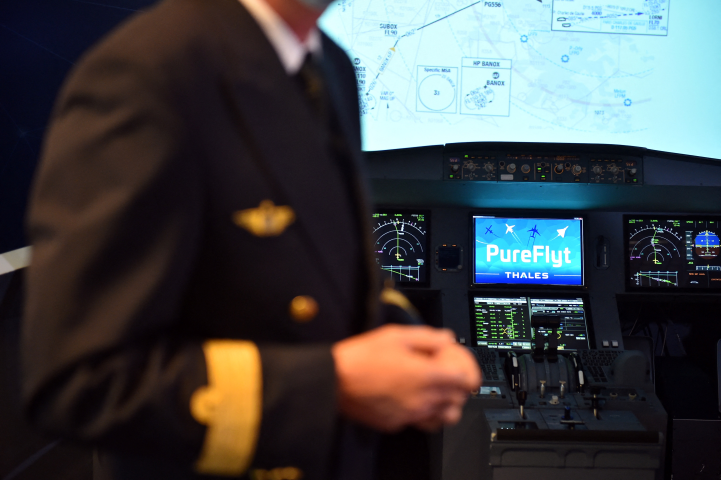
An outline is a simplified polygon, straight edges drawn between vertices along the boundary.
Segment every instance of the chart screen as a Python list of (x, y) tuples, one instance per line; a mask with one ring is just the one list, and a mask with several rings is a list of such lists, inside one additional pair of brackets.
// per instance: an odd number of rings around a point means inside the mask
[(546, 316), (560, 317), (561, 323), (558, 331), (550, 332), (548, 328), (539, 327), (537, 331), (544, 335), (556, 334), (558, 350), (573, 351), (589, 348), (588, 325), (584, 299), (580, 297), (559, 298), (555, 297), (499, 296), (472, 296), (472, 330), (475, 346), (483, 346), (495, 349), (531, 350), (536, 332), (531, 319)]
[(717, 48), (721, 2), (712, 0), (616, 0), (608, 3), (585, 0), (338, 0), (326, 11), (319, 25), (347, 51), (355, 70), (363, 131), (363, 149), (383, 150), (464, 142), (538, 142), (625, 145), (721, 159), (719, 124), (721, 49)]
[(409, 283), (426, 284), (428, 280), (428, 223), (429, 211), (379, 211), (372, 214), (372, 234), (374, 242), (374, 253), (376, 262), (380, 269), (397, 283)]
[(582, 222), (582, 218), (513, 218), (477, 215), (472, 218), (472, 225), (474, 238), (473, 282), (477, 284), (537, 285), (580, 286), (584, 285)]
[(704, 290), (721, 289), (721, 264), (719, 238), (721, 217), (647, 216), (625, 216), (626, 262), (626, 284), (629, 289), (693, 289)]

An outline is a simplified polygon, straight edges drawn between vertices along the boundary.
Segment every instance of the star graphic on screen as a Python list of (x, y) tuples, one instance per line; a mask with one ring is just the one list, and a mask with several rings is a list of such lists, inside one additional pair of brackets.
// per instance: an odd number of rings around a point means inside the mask
[(516, 233), (513, 230), (513, 229), (515, 226), (516, 225), (511, 225), (505, 224), (507, 228), (506, 232), (505, 232), (506, 234), (511, 233)]

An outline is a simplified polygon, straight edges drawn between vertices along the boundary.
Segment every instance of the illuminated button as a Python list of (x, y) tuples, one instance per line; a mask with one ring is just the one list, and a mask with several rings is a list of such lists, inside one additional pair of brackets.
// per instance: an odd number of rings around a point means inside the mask
[(317, 316), (319, 309), (317, 301), (311, 296), (302, 295), (300, 296), (296, 296), (291, 302), (289, 308), (289, 312), (292, 319), (299, 323), (304, 323), (311, 320)]
[(602, 343), (603, 347), (608, 348), (610, 345), (609, 341), (607, 340), (603, 340)]
[(611, 343), (612, 347), (614, 348), (618, 348), (619, 344), (619, 342), (615, 340), (614, 339)]

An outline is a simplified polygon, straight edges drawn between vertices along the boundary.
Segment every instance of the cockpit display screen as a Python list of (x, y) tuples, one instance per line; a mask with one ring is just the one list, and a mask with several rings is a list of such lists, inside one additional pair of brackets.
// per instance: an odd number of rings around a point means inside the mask
[(397, 283), (406, 284), (428, 284), (428, 248), (428, 237), (429, 211), (395, 211), (385, 210), (373, 213), (372, 223), (373, 250), (378, 267)]
[(583, 257), (583, 218), (529, 218), (474, 215), (472, 219), (473, 243), (473, 284), (560, 286), (584, 286)]
[[(475, 295), (472, 298), (471, 313), (472, 311), (471, 329), (474, 346), (510, 350), (531, 350), (536, 333), (546, 336), (554, 335), (557, 348), (563, 351), (574, 351), (588, 349), (590, 345), (587, 307), (583, 297), (567, 296), (560, 298), (556, 296), (545, 296), (529, 297), (525, 296)], [(540, 325), (534, 326), (536, 319), (541, 321), (546, 317), (554, 317), (560, 324), (555, 328)]]
[(624, 219), (626, 250), (626, 287), (631, 290), (678, 289), (714, 290), (721, 289), (721, 263), (719, 239), (721, 217), (637, 215), (626, 215)]

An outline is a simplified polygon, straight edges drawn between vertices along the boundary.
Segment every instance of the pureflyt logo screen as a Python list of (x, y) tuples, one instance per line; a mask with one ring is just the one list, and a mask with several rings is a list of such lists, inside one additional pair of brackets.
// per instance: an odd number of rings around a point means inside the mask
[(582, 218), (553, 219), (521, 218), (509, 218), (474, 216), (474, 283), (479, 284), (525, 284), (583, 286), (583, 259)]

